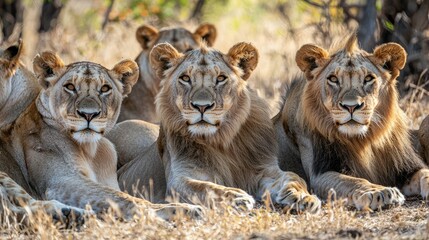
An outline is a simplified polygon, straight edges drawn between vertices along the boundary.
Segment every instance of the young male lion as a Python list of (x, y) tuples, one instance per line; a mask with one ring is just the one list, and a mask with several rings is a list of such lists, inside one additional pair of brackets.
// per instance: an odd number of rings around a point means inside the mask
[(287, 158), (279, 159), (282, 165), (287, 166), (292, 162), (301, 162), (312, 189), (320, 196), (326, 199), (331, 189), (335, 190), (337, 197), (349, 199), (349, 203), (360, 209), (370, 209), (374, 210), (403, 203), (406, 196), (418, 194), (427, 199), (429, 193), (429, 171), (414, 150), (411, 143), (408, 130), (406, 116), (399, 106), (396, 80), (406, 61), (406, 52), (399, 44), (389, 43), (377, 46), (372, 54), (358, 48), (356, 36), (352, 35), (343, 47), (331, 53), (316, 45), (308, 44), (301, 47), (296, 54), (296, 61), (299, 67), (305, 74), (306, 79), (293, 82), (288, 90), (283, 108), (276, 120), (276, 126), (283, 128), (279, 135), (283, 134), (284, 138), (280, 148), (289, 153)]
[(159, 123), (159, 119), (156, 114), (155, 103), (155, 98), (160, 88), (160, 79), (155, 75), (149, 65), (149, 53), (155, 44), (167, 42), (171, 44), (180, 52), (185, 52), (198, 47), (201, 41), (205, 41), (211, 47), (216, 39), (216, 29), (214, 25), (210, 24), (202, 24), (192, 33), (184, 28), (180, 27), (164, 28), (158, 31), (156, 28), (149, 25), (143, 25), (138, 28), (136, 32), (136, 37), (142, 48), (142, 51), (136, 59), (140, 69), (140, 74), (137, 82), (132, 91), (123, 102), (118, 122), (131, 119), (139, 119), (154, 123)]
[(2, 129), (0, 143), (19, 166), (32, 189), (43, 199), (54, 200), (83, 209), (89, 203), (96, 214), (108, 209), (112, 202), (120, 209), (126, 218), (141, 212), (135, 207), (140, 206), (146, 211), (150, 212), (154, 209), (163, 216), (168, 217), (169, 210), (199, 210), (199, 208), (188, 205), (158, 205), (152, 204), (142, 199), (138, 199), (119, 191), (116, 172), (116, 154), (113, 144), (105, 138), (104, 134), (110, 130), (115, 123), (119, 113), (122, 98), (128, 94), (138, 77), (138, 66), (134, 61), (125, 60), (115, 65), (113, 69), (109, 70), (98, 64), (90, 62), (78, 62), (67, 65), (53, 52), (45, 52), (35, 57), (33, 67), (38, 80), (42, 88), (38, 96), (7, 129)]
[[(18, 221), (25, 219), (27, 224), (28, 217), (24, 218), (24, 216), (33, 215), (39, 212), (44, 212), (51, 215), (56, 219), (61, 220), (80, 220), (80, 216), (84, 213), (84, 210), (69, 206), (54, 200), (50, 201), (39, 201), (40, 196), (31, 188), (24, 167), (18, 162), (14, 160), (13, 156), (6, 149), (5, 140), (9, 144), (8, 132), (11, 128), (18, 117), (34, 100), (37, 96), (40, 90), (40, 86), (33, 74), (24, 67), (20, 61), (23, 45), (21, 40), (16, 44), (11, 46), (4, 50), (0, 50), (0, 140), (0, 175), (0, 210), (1, 220), (8, 216), (12, 222), (14, 217)], [(10, 212), (8, 213), (4, 207)]]
[(176, 191), (183, 199), (190, 200), (195, 196), (204, 201), (225, 199), (234, 205), (242, 205), (253, 209), (254, 201), (252, 195), (258, 199), (267, 191), (275, 202), (302, 211), (317, 212), (321, 204), (318, 198), (308, 193), (305, 181), (293, 173), (280, 171), (277, 161), (277, 145), (274, 138), (274, 129), (269, 117), (268, 107), (264, 100), (248, 87), (247, 80), (258, 63), (258, 52), (255, 47), (247, 43), (239, 43), (233, 46), (227, 54), (202, 46), (201, 48), (184, 53), (180, 53), (168, 43), (156, 45), (151, 52), (150, 57), (151, 64), (157, 76), (162, 79), (162, 88), (156, 100), (157, 111), (162, 117), (159, 137), (157, 143), (128, 163), (119, 170), (119, 180), (123, 188), (132, 194), (135, 189), (141, 191), (142, 187), (150, 188), (150, 179), (152, 177), (155, 200), (163, 200), (166, 192)]

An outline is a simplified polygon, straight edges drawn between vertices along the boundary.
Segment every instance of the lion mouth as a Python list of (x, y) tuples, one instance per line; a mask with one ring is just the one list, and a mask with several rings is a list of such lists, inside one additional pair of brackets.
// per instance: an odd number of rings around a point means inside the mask
[(86, 133), (90, 134), (94, 133), (99, 134), (103, 134), (103, 132), (99, 132), (95, 130), (88, 127), (87, 128), (80, 130), (75, 130), (71, 132), (74, 133)]
[(352, 119), (348, 121), (343, 123), (337, 122), (338, 127), (339, 126), (348, 125), (358, 125), (356, 126), (361, 125), (367, 125), (363, 123), (361, 123), (353, 119)]
[(204, 125), (202, 126), (206, 125), (218, 127), (220, 124), (220, 123), (218, 120), (217, 122), (213, 124), (202, 119), (203, 120), (197, 121), (199, 122), (192, 123), (188, 121), (187, 124), (188, 126), (197, 125)]

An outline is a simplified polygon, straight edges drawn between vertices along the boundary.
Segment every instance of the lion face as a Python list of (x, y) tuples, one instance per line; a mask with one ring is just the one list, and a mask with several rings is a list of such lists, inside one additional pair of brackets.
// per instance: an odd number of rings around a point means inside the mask
[(312, 45), (304, 45), (297, 53), (297, 60), (298, 66), (305, 72), (309, 82), (306, 91), (318, 91), (317, 96), (323, 105), (326, 114), (330, 116), (331, 124), (336, 128), (339, 133), (350, 137), (361, 136), (365, 136), (370, 129), (371, 125), (380, 125), (383, 118), (380, 102), (385, 97), (386, 93), (405, 62), (405, 51), (398, 44), (391, 44), (383, 45), (376, 49), (373, 54), (368, 53), (362, 50), (357, 47), (356, 37), (352, 36), (347, 43), (345, 47), (331, 56), (322, 48)]
[(44, 89), (40, 96), (42, 103), (55, 121), (68, 131), (75, 140), (81, 143), (90, 142), (96, 142), (108, 131), (114, 126), (118, 116), (123, 97), (127, 95), (131, 90), (132, 85), (137, 81), (138, 73), (138, 68), (136, 63), (130, 60), (125, 60), (119, 63), (111, 70), (109, 70), (98, 64), (90, 62), (79, 62), (64, 66), (63, 62), (56, 54), (49, 52), (45, 52), (34, 59), (34, 70), (38, 78)]
[[(151, 64), (159, 77), (163, 86), (156, 100), (157, 110), (162, 117), (161, 122), (170, 121), (167, 125), (176, 124), (179, 129), (184, 129), (193, 136), (213, 136), (220, 130), (232, 125), (236, 126), (243, 123), (250, 110), (250, 102), (246, 79), (250, 76), (250, 72), (256, 67), (258, 56), (257, 50), (251, 45), (246, 43), (238, 43), (225, 55), (215, 50), (204, 47), (182, 54), (169, 44), (158, 44), (152, 51), (150, 57)], [(240, 110), (244, 119), (234, 118)]]
[(192, 50), (199, 47), (201, 41), (205, 41), (208, 46), (212, 46), (216, 38), (216, 29), (214, 25), (210, 24), (202, 24), (192, 33), (184, 28), (180, 27), (164, 28), (158, 31), (156, 28), (149, 25), (143, 25), (138, 28), (136, 32), (136, 37), (141, 46), (143, 50), (151, 50), (153, 46), (159, 43), (163, 43), (167, 42), (171, 44), (174, 48), (180, 52), (184, 52)]

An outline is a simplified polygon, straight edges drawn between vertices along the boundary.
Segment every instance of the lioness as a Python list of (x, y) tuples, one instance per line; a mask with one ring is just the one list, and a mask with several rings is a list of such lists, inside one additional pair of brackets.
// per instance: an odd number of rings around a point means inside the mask
[(125, 60), (115, 65), (113, 69), (109, 70), (98, 64), (90, 62), (78, 62), (67, 65), (53, 52), (45, 52), (36, 56), (33, 63), (33, 67), (39, 83), (43, 87), (39, 95), (6, 130), (2, 129), (0, 143), (10, 155), (18, 164), (24, 175), (36, 193), (44, 199), (57, 200), (68, 205), (83, 208), (89, 203), (96, 214), (107, 210), (112, 202), (121, 210), (125, 217), (140, 213), (136, 207), (141, 205), (143, 210), (151, 212), (154, 208), (162, 217), (169, 217), (168, 213), (172, 210), (182, 209), (192, 211), (200, 209), (189, 205), (158, 205), (152, 204), (142, 199), (135, 198), (119, 191), (116, 172), (116, 154), (113, 144), (105, 138), (104, 134), (112, 128), (118, 116), (122, 98), (128, 94), (138, 77), (138, 66), (134, 61)]
[[(28, 176), (25, 171), (5, 148), (5, 140), (9, 144), (9, 138), (3, 139), (20, 114), (32, 103), (37, 96), (40, 90), (40, 86), (33, 74), (24, 67), (20, 61), (23, 45), (22, 40), (19, 40), (17, 44), (11, 46), (4, 50), (0, 50), (0, 140), (0, 180), (0, 210), (1, 220), (5, 217), (14, 218), (19, 221), (24, 218), (28, 224), (28, 219), (23, 216), (32, 215), (38, 212), (45, 212), (50, 215), (59, 220), (80, 220), (80, 218), (85, 211), (71, 206), (67, 206), (55, 200), (47, 201), (36, 200), (41, 197), (30, 187), (28, 180)], [(10, 214), (2, 207), (6, 207), (13, 214)]]
[(285, 167), (291, 162), (301, 161), (306, 175), (312, 188), (319, 196), (326, 198), (330, 189), (334, 189), (338, 197), (345, 198), (358, 209), (369, 209), (374, 210), (403, 203), (406, 196), (418, 194), (427, 199), (429, 192), (429, 171), (414, 150), (410, 140), (406, 117), (398, 103), (398, 93), (396, 87), (396, 80), (406, 61), (406, 52), (399, 44), (389, 43), (377, 46), (372, 54), (358, 48), (356, 36), (352, 35), (343, 47), (330, 53), (317, 45), (308, 44), (301, 47), (296, 54), (296, 61), (299, 67), (305, 74), (306, 79), (293, 82), (288, 90), (283, 108), (276, 120), (276, 126), (283, 128), (281, 133), (287, 137), (281, 144), (283, 150), (290, 153), (288, 158), (279, 159)]
[(119, 122), (130, 119), (139, 119), (154, 123), (159, 123), (159, 119), (156, 114), (155, 103), (155, 98), (160, 88), (160, 80), (152, 70), (149, 65), (149, 53), (155, 44), (167, 42), (171, 44), (181, 52), (189, 51), (197, 47), (203, 40), (211, 47), (216, 39), (216, 29), (214, 25), (210, 24), (202, 24), (192, 33), (186, 29), (181, 27), (168, 28), (164, 28), (158, 31), (156, 28), (149, 25), (144, 25), (138, 28), (136, 32), (136, 37), (142, 48), (142, 51), (136, 59), (140, 69), (140, 73), (139, 78), (131, 93), (123, 102), (120, 115), (118, 120)]
[[(258, 63), (258, 50), (249, 43), (239, 43), (233, 46), (227, 54), (203, 46), (198, 49), (181, 53), (168, 43), (156, 45), (151, 52), (150, 57), (151, 64), (158, 78), (162, 78), (162, 88), (156, 100), (157, 111), (162, 116), (159, 136), (157, 142), (119, 170), (119, 180), (122, 188), (132, 194), (135, 184), (139, 190), (150, 187), (150, 178), (153, 179), (154, 200), (163, 200), (166, 192), (176, 191), (183, 199), (188, 200), (195, 196), (204, 201), (225, 199), (235, 205), (242, 205), (253, 209), (254, 199), (248, 193), (259, 199), (267, 190), (274, 202), (291, 207), (299, 211), (317, 212), (321, 204), (319, 198), (309, 194), (305, 181), (293, 173), (280, 171), (277, 161), (277, 145), (274, 137), (274, 129), (269, 117), (269, 108), (264, 100), (248, 87), (247, 80)], [(210, 193), (213, 198), (205, 197)]]

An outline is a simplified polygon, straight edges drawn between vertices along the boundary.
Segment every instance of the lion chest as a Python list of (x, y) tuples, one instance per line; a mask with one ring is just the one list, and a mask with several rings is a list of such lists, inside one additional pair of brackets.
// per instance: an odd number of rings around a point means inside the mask
[(119, 190), (116, 171), (117, 165), (117, 156), (116, 152), (112, 143), (104, 138), (99, 141), (95, 143), (79, 144), (79, 155), (81, 156), (75, 159), (77, 165), (79, 169), (82, 173), (93, 181), (106, 185), (115, 189)]
[(200, 166), (199, 169), (207, 169), (206, 174), (210, 175), (208, 180), (209, 180), (215, 183), (229, 187), (234, 187), (243, 189), (247, 191), (254, 188), (252, 176), (255, 176), (252, 169), (247, 168), (245, 164), (243, 164), (243, 159), (241, 159), (234, 154), (229, 152), (215, 151), (207, 150), (199, 154), (199, 159), (197, 160)]

